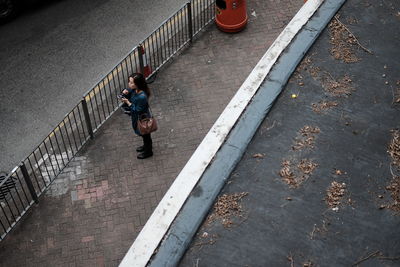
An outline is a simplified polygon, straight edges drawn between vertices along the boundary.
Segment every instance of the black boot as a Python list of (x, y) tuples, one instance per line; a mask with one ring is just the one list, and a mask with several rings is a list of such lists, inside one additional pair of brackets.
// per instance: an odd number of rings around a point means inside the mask
[(153, 156), (153, 152), (151, 151), (147, 152), (143, 152), (137, 155), (137, 158), (140, 159), (145, 159), (149, 157)]
[(137, 147), (136, 151), (139, 152), (143, 152), (144, 150), (144, 146), (140, 146), (138, 147)]
[(149, 134), (142, 136), (144, 145), (143, 146), (143, 151), (139, 154), (138, 154), (137, 158), (140, 159), (144, 159), (152, 156), (153, 155), (152, 148), (152, 142), (151, 135)]

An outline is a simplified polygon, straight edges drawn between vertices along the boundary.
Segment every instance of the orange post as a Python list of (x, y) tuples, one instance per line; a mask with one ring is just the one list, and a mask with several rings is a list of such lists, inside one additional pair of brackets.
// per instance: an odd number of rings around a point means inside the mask
[(218, 28), (222, 31), (227, 32), (238, 32), (244, 29), (247, 24), (248, 19), (247, 15), (246, 4), (246, 0), (216, 0), (216, 24)]
[(145, 53), (145, 49), (140, 45), (139, 47), (141, 59), (143, 65), (143, 69), (141, 71), (145, 78), (146, 78), (150, 75), (152, 71), (150, 65), (148, 63), (147, 58)]

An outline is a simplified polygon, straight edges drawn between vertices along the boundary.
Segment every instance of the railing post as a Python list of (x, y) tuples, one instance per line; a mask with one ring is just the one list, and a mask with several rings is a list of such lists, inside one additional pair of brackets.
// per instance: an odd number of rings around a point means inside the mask
[(139, 63), (140, 71), (144, 76), (144, 60), (143, 62), (144, 50), (142, 44), (139, 44), (138, 47), (139, 59)]
[(32, 197), (32, 198), (37, 205), (39, 201), (32, 182), (29, 175), (25, 165), (22, 161), (20, 165), (21, 166), (19, 166), (21, 170), (23, 176), (26, 184), (27, 184), (28, 189)]
[(94, 136), (93, 131), (89, 114), (87, 103), (85, 98), (84, 96), (81, 102), (83, 109), (83, 111), (87, 127), (89, 134), (91, 139), (94, 139)]
[(189, 2), (187, 3), (188, 15), (187, 19), (188, 21), (188, 31), (190, 42), (194, 41), (193, 40), (193, 34), (192, 17), (192, 13), (191, 2)]

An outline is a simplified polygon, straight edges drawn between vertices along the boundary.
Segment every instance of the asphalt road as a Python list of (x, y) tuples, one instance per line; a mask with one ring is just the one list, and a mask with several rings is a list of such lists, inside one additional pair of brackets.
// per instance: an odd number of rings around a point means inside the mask
[(79, 101), (83, 95), (134, 47), (145, 38), (167, 18), (188, 1), (186, 0), (145, 0), (58, 0), (49, 1), (27, 8), (23, 13), (10, 23), (0, 26), (0, 126), (0, 171), (9, 171), (31, 152)]

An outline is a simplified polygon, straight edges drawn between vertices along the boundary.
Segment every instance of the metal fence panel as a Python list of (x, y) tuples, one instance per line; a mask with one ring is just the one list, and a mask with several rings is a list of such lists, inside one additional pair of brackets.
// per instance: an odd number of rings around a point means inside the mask
[(0, 174), (0, 241), (4, 238), (33, 204), (38, 201), (38, 197), (45, 191), (93, 135), (101, 126), (120, 106), (117, 96), (127, 86), (128, 76), (135, 72), (143, 72), (146, 67), (149, 78), (154, 74), (179, 51), (192, 41), (192, 38), (214, 19), (215, 0), (197, 0), (188, 3), (182, 7), (136, 47), (85, 95), (82, 100), (78, 103), (37, 147), (22, 161), (20, 165), (12, 170), (10, 174)]

